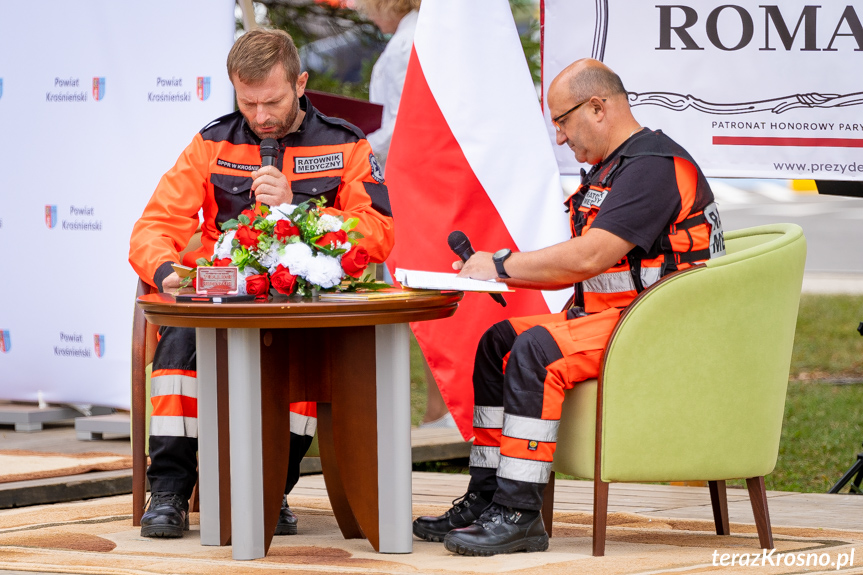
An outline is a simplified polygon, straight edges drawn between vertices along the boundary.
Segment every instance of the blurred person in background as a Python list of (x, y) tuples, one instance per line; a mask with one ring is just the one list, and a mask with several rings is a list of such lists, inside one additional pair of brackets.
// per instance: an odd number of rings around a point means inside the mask
[(378, 130), (366, 135), (376, 157), (384, 170), (397, 115), (413, 41), (421, 0), (356, 0), (356, 8), (377, 26), (383, 34), (391, 36), (379, 58), (373, 67), (369, 89), (369, 101), (383, 105), (382, 125)]
[[(382, 124), (380, 128), (366, 136), (384, 172), (397, 115), (413, 41), (421, 0), (356, 0), (356, 8), (377, 26), (382, 33), (391, 37), (372, 70), (368, 99), (383, 106)], [(423, 362), (426, 379), (427, 399), (426, 411), (420, 427), (457, 427), (446, 406), (425, 358)]]

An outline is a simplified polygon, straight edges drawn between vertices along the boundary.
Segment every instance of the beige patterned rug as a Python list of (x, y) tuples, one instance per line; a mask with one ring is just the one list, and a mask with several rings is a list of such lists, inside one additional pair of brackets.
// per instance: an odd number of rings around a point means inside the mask
[(132, 457), (108, 453), (93, 452), (74, 454), (50, 453), (20, 450), (0, 450), (0, 483), (39, 479), (80, 474), (92, 471), (105, 471), (132, 468)]
[[(760, 549), (753, 525), (732, 524), (732, 536), (715, 536), (712, 522), (648, 518), (633, 514), (610, 514), (606, 557), (592, 558), (589, 513), (556, 513), (553, 536), (548, 552), (477, 558), (456, 556), (446, 551), (441, 544), (415, 540), (412, 554), (396, 555), (376, 554), (366, 540), (343, 540), (325, 498), (295, 497), (290, 502), (300, 518), (299, 535), (275, 538), (267, 558), (253, 561), (233, 561), (230, 547), (204, 547), (199, 544), (198, 514), (192, 514), (193, 530), (177, 541), (141, 538), (139, 530), (131, 525), (131, 495), (82, 502), (0, 511), (0, 570), (51, 573), (154, 575), (174, 573), (193, 574), (346, 573), (395, 575), (421, 573), (559, 575), (581, 573), (604, 575), (633, 574), (760, 573), (837, 573), (837, 562), (845, 564), (838, 573), (863, 573), (863, 532), (794, 528), (774, 526), (775, 553), (767, 557)], [(443, 507), (415, 506), (414, 514), (442, 513)], [(727, 553), (726, 566), (719, 564)], [(735, 566), (728, 565), (734, 555)]]

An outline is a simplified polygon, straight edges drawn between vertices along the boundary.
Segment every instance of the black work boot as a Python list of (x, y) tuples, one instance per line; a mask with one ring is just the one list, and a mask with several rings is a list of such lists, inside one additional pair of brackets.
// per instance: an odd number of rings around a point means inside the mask
[[(455, 553), (471, 556), (488, 556), (501, 553), (545, 551), (548, 547), (548, 538), (541, 515), (535, 511), (522, 511), (492, 503), (471, 526), (451, 531), (444, 539), (445, 549)], [(536, 515), (531, 520), (530, 515)]]
[(448, 532), (454, 529), (467, 526), (477, 519), (490, 504), (490, 500), (485, 500), (479, 492), (469, 492), (453, 501), (453, 507), (442, 515), (437, 517), (423, 516), (416, 519), (413, 523), (413, 532), (417, 537), (433, 542), (443, 541)]
[(289, 507), (287, 501), (286, 495), (284, 496), (277, 525), (275, 535), (295, 535), (297, 532), (297, 525), (298, 521), (297, 517)]
[(151, 494), (148, 507), (141, 520), (141, 537), (154, 537), (177, 538), (182, 537), (184, 531), (189, 531), (188, 501), (179, 494), (170, 492), (159, 492)]

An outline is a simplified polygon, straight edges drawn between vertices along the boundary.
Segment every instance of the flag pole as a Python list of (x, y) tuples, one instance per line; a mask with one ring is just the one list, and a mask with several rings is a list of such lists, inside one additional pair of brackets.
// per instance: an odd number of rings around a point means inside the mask
[(243, 15), (243, 23), (245, 31), (251, 31), (257, 28), (254, 11), (253, 0), (239, 0), (239, 4)]

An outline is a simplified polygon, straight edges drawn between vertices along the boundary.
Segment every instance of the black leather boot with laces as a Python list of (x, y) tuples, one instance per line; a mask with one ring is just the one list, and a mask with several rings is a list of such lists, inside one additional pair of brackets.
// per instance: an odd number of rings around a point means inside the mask
[(141, 537), (153, 537), (176, 538), (182, 537), (184, 531), (189, 531), (188, 501), (179, 494), (168, 492), (151, 493), (148, 506), (141, 520)]
[(298, 519), (288, 505), (286, 495), (284, 495), (279, 518), (276, 529), (275, 535), (293, 535), (297, 534)]
[(487, 501), (479, 492), (468, 492), (463, 496), (453, 501), (453, 507), (442, 515), (437, 517), (423, 516), (416, 519), (413, 523), (413, 534), (420, 538), (432, 542), (441, 542), (451, 530), (467, 526), (473, 523), (490, 504), (490, 497)]
[(445, 548), (449, 551), (468, 556), (489, 556), (502, 553), (511, 553), (520, 551), (531, 552), (545, 551), (550, 543), (540, 512), (519, 510), (492, 503), (473, 524), (467, 527), (454, 530), (447, 534), (444, 541)]

